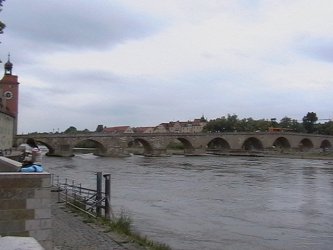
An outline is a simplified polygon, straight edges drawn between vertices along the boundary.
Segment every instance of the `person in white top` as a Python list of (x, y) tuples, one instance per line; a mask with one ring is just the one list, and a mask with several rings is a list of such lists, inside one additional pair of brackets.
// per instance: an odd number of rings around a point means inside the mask
[(25, 152), (25, 157), (23, 160), (22, 166), (20, 170), (22, 172), (41, 172), (43, 171), (42, 160), (42, 154), (37, 144), (33, 138), (28, 138), (26, 142), (27, 146)]

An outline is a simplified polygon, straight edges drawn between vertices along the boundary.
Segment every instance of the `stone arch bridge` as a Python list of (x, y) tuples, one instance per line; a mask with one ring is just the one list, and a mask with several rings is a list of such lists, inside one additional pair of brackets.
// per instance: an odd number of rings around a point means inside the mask
[(144, 151), (144, 155), (151, 156), (159, 156), (166, 155), (168, 146), (171, 143), (177, 141), (182, 143), (185, 155), (200, 155), (208, 152), (221, 153), (243, 152), (241, 153), (262, 152), (272, 150), (278, 150), (282, 151), (289, 150), (299, 151), (322, 150), (326, 150), (332, 148), (333, 142), (333, 136), (311, 134), (272, 132), (263, 132), (241, 133), (235, 132), (233, 133), (142, 133), (118, 134), (96, 133), (68, 134), (47, 134), (19, 135), (15, 137), (15, 143), (17, 146), (24, 143), (28, 137), (33, 137), (37, 142), (46, 146), (49, 150), (49, 155), (66, 156), (72, 156), (74, 148), (80, 143), (87, 141), (92, 141), (96, 146), (97, 154), (103, 156), (123, 156), (128, 155), (128, 150), (133, 144), (140, 145)]

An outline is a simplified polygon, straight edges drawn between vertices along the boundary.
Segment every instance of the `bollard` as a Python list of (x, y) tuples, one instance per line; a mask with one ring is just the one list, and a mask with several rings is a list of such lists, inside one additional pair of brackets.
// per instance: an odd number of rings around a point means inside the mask
[(105, 217), (110, 220), (112, 212), (111, 207), (111, 174), (104, 174), (105, 182)]
[(101, 210), (102, 206), (101, 202), (102, 198), (102, 172), (98, 172), (96, 173), (97, 177), (97, 186), (96, 190), (97, 188), (96, 195), (96, 211), (97, 217), (100, 217), (101, 215)]

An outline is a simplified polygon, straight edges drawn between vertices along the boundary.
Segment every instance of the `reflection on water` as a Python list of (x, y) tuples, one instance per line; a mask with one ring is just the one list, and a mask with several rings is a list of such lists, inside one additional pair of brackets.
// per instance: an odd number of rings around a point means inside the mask
[(174, 249), (331, 249), (333, 244), (333, 168), (327, 161), (265, 158), (241, 158), (206, 156), (208, 157), (187, 157), (179, 156), (155, 158), (149, 158), (137, 156), (122, 159), (104, 158), (84, 154), (69, 158), (45, 158), (45, 166), (49, 171), (70, 179), (74, 179), (89, 187), (95, 187), (95, 172), (99, 171), (112, 173), (112, 204), (115, 211), (126, 210), (134, 220), (134, 226), (142, 233), (155, 240), (166, 243)]

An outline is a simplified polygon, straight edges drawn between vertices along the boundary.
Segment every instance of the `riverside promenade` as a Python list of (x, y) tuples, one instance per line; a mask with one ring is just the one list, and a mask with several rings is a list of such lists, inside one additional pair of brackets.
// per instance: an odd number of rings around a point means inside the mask
[(122, 237), (112, 232), (106, 232), (106, 229), (94, 224), (86, 222), (84, 218), (67, 208), (64, 203), (58, 203), (57, 194), (52, 192), (52, 202), (51, 207), (53, 224), (52, 228), (53, 244), (54, 250), (139, 250), (144, 248), (127, 241), (125, 237)]

